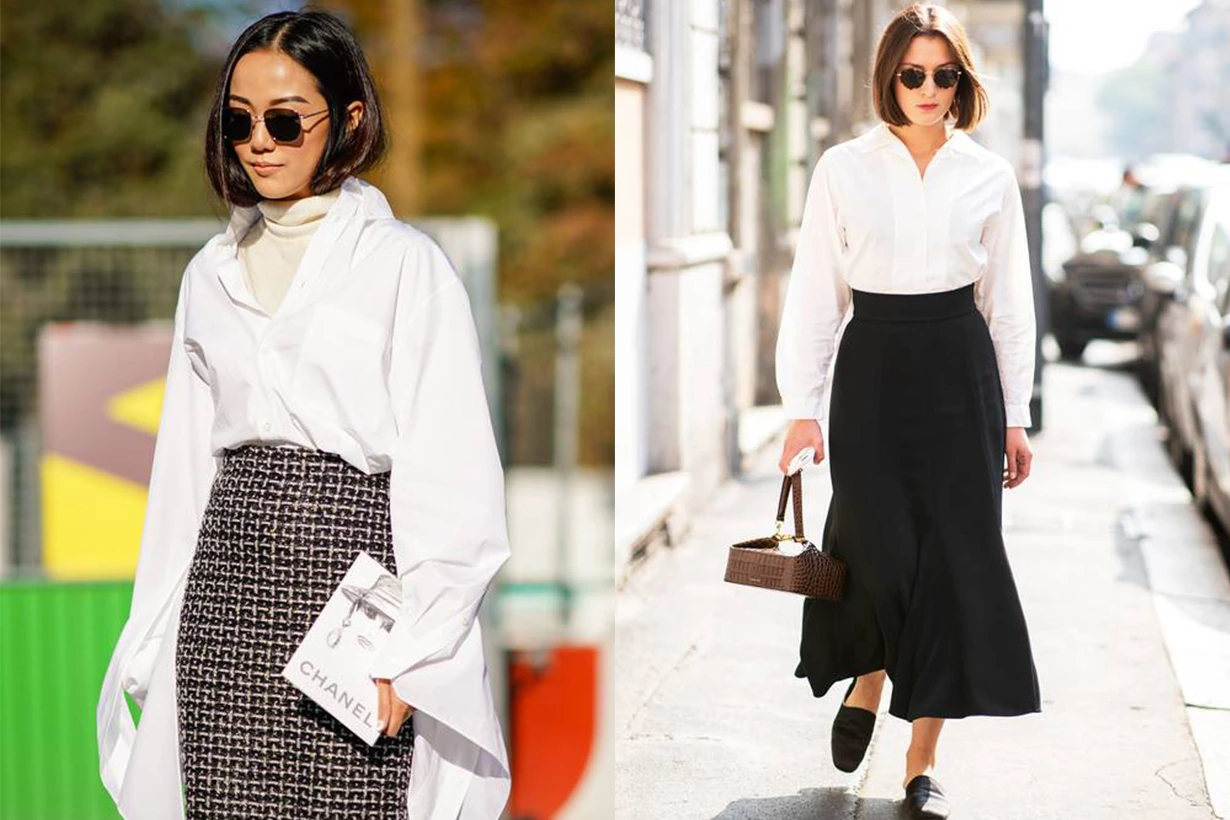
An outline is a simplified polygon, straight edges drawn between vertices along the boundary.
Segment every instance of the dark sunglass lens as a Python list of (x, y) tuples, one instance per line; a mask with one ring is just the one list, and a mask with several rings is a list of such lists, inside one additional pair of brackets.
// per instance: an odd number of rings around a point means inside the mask
[(900, 76), (903, 83), (908, 89), (916, 89), (922, 86), (925, 79), (925, 74), (922, 70), (915, 68), (907, 68), (902, 71)]
[(957, 83), (959, 77), (959, 73), (956, 69), (950, 68), (944, 68), (935, 72), (935, 80), (937, 85), (941, 88), (949, 88), (953, 86)]
[(301, 133), (300, 119), (297, 113), (286, 111), (271, 111), (266, 113), (264, 121), (269, 132), (273, 139), (282, 142), (288, 142), (296, 140)]
[(230, 141), (243, 141), (250, 135), (252, 123), (250, 115), (246, 112), (232, 109), (228, 109), (223, 113), (222, 123), (223, 135)]

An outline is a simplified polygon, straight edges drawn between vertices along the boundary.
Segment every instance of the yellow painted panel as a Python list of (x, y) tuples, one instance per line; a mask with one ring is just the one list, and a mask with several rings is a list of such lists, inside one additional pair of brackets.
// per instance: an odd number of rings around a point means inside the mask
[(133, 578), (148, 497), (147, 487), (55, 454), (43, 457), (42, 468), (44, 566), (50, 578), (58, 580), (92, 580)]
[(106, 411), (108, 418), (121, 424), (146, 432), (151, 435), (156, 435), (159, 423), (165, 389), (165, 377), (160, 377), (118, 394), (108, 401)]

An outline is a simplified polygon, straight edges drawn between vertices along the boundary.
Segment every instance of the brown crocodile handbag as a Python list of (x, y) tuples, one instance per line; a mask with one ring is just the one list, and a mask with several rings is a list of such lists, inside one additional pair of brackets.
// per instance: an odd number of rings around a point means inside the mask
[[(843, 598), (847, 569), (845, 563), (826, 550), (821, 550), (803, 536), (802, 471), (784, 476), (777, 511), (775, 535), (736, 543), (730, 547), (724, 581), (800, 594), (812, 598), (839, 601)], [(786, 503), (792, 496), (795, 535), (787, 535), (783, 532)], [(793, 540), (805, 546), (798, 555), (781, 552), (780, 543)]]

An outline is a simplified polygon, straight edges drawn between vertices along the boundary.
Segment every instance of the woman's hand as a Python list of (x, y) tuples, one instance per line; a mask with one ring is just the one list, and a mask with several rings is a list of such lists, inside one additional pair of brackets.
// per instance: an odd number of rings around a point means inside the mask
[(796, 419), (791, 422), (786, 435), (781, 459), (779, 463), (779, 468), (785, 475), (791, 462), (800, 451), (809, 446), (815, 450), (814, 465), (822, 462), (825, 456), (823, 438), (819, 423), (813, 419)]
[(414, 708), (400, 699), (393, 688), (390, 679), (377, 677), (376, 682), (378, 689), (378, 728), (383, 729), (385, 734), (391, 737), (396, 736), (404, 720), (415, 712)]
[(1010, 489), (1020, 485), (1030, 474), (1032, 458), (1032, 453), (1024, 427), (1008, 427), (1006, 433), (1005, 451), (1007, 463), (1004, 473), (1005, 482), (1003, 486)]

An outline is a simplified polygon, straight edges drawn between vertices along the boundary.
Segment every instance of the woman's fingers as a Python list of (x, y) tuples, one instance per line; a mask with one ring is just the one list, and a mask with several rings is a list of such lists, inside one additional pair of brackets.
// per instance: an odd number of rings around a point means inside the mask
[(378, 690), (378, 729), (391, 737), (396, 736), (407, 717), (413, 714), (414, 708), (404, 701), (398, 696), (389, 679), (376, 679)]
[(378, 697), (378, 721), (377, 726), (378, 730), (383, 730), (388, 725), (388, 721), (390, 714), (390, 707), (391, 685), (388, 679), (377, 679)]
[(1023, 449), (1018, 452), (1018, 462), (1017, 471), (1019, 480), (1018, 484), (1030, 475), (1032, 463), (1032, 453), (1026, 449)]
[(792, 461), (805, 447), (812, 447), (815, 452), (813, 463), (818, 464), (823, 460), (824, 456), (822, 436), (818, 422), (810, 420), (795, 420), (791, 424), (787, 432), (779, 465), (779, 470), (784, 474), (788, 472)]
[(1020, 485), (1030, 474), (1032, 462), (1032, 454), (1026, 447), (1015, 445), (1009, 447), (1006, 457), (1009, 465), (1004, 469), (1005, 483), (1005, 488), (1013, 488)]
[(403, 723), (414, 712), (414, 708), (405, 702), (396, 694), (396, 690), (390, 685), (391, 699), (391, 708), (392, 718), (388, 732), (389, 736), (396, 736), (399, 732)]

